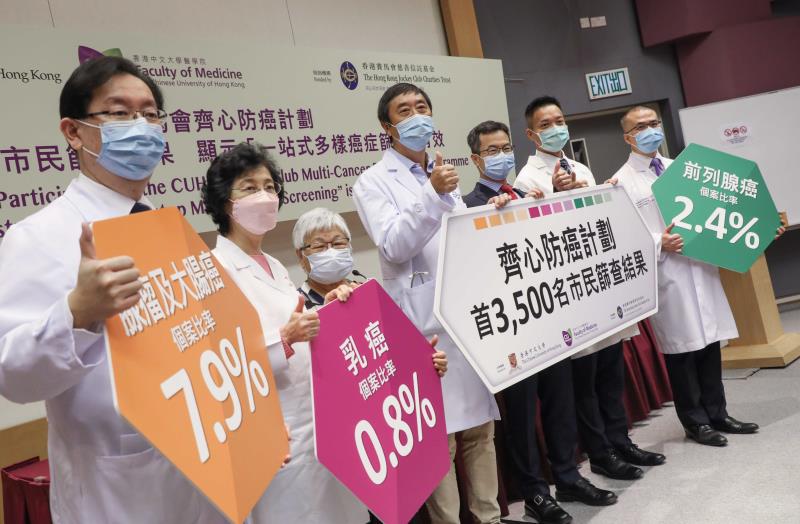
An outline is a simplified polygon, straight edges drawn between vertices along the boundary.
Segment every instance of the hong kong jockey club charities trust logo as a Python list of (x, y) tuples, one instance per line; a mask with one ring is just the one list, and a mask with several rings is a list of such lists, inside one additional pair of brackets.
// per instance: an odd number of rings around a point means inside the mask
[(82, 64), (87, 61), (96, 58), (104, 56), (111, 56), (122, 57), (121, 49), (117, 48), (108, 49), (102, 52), (96, 50), (87, 46), (78, 46), (78, 53), (79, 63)]
[(572, 331), (573, 330), (569, 329), (565, 331), (562, 331), (562, 336), (565, 343), (568, 347), (572, 345), (573, 339), (572, 335)]
[(347, 89), (352, 90), (356, 89), (359, 80), (357, 71), (355, 67), (352, 63), (348, 61), (344, 61), (340, 67), (340, 73), (341, 79), (343, 84)]

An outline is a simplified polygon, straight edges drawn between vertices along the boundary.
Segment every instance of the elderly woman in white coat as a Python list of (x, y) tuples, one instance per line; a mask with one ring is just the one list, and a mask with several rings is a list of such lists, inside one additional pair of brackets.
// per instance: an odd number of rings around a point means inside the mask
[[(325, 297), (332, 291), (343, 285), (358, 285), (347, 278), (351, 275), (362, 276), (354, 271), (350, 231), (343, 217), (325, 208), (319, 207), (308, 211), (299, 217), (293, 229), (293, 242), (300, 265), (307, 275), (306, 280), (298, 290), (305, 299), (305, 305), (308, 310), (316, 310), (326, 302)], [(441, 378), (445, 375), (447, 368), (447, 356), (443, 351), (437, 351), (432, 356), (433, 364)], [(415, 524), (426, 522), (422, 510), (408, 524)], [(382, 522), (370, 512), (370, 524), (377, 524)], [(434, 348), (439, 338), (436, 335), (429, 341)]]
[(658, 149), (664, 137), (657, 114), (650, 108), (638, 106), (629, 110), (621, 120), (625, 141), (632, 147), (629, 159), (612, 178), (624, 186), (639, 209), (659, 248), (658, 269), (659, 310), (650, 320), (664, 354), (678, 416), (688, 437), (703, 445), (726, 446), (727, 440), (721, 433), (756, 433), (758, 424), (741, 422), (728, 415), (721, 375), (720, 341), (738, 337), (737, 327), (720, 281), (718, 268), (681, 255), (683, 241), (680, 235), (672, 231), (672, 224), (667, 227), (658, 208), (651, 186), (673, 161), (660, 155)]
[[(304, 301), (289, 278), (286, 268), (276, 259), (263, 252), (261, 248), (266, 233), (275, 227), (283, 190), (278, 167), (261, 146), (242, 143), (214, 160), (208, 170), (203, 195), (205, 207), (218, 228), (219, 234), (214, 254), (257, 311), (263, 328), (266, 347), (279, 392), (282, 410), (290, 432), (290, 448), (291, 460), (276, 476), (252, 512), (253, 523), (305, 522), (338, 524), (345, 522), (363, 522), (366, 508), (315, 459), (314, 450), (309, 342), (319, 332), (319, 320), (316, 312), (304, 312)], [(326, 300), (346, 300), (352, 289), (343, 285), (327, 293)]]

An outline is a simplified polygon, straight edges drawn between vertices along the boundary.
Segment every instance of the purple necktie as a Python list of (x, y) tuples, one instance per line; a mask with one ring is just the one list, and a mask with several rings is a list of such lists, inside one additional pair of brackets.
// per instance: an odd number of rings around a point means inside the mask
[(662, 162), (659, 158), (655, 157), (651, 160), (650, 166), (654, 171), (657, 177), (659, 177), (662, 173), (664, 169), (663, 163)]

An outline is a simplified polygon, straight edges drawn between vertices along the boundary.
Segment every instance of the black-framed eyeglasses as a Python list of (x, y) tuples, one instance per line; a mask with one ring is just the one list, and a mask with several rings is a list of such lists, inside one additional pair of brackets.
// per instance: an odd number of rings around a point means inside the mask
[(484, 156), (493, 156), (498, 154), (501, 152), (508, 154), (513, 153), (514, 149), (513, 145), (507, 144), (501, 148), (496, 146), (491, 146), (483, 150), (480, 150), (479, 153)]
[(160, 124), (166, 119), (168, 115), (164, 109), (152, 110), (131, 111), (127, 110), (103, 111), (88, 113), (87, 112), (86, 117), (102, 117), (101, 119), (108, 121), (128, 121), (136, 119), (138, 115), (146, 119), (149, 123)]
[(635, 132), (637, 133), (642, 131), (649, 127), (654, 128), (660, 127), (663, 121), (660, 120), (654, 120), (652, 121), (640, 123), (625, 133), (628, 134)]
[(253, 184), (249, 184), (239, 188), (232, 188), (231, 191), (236, 191), (242, 193), (246, 195), (250, 195), (262, 190), (268, 193), (276, 195), (280, 193), (282, 189), (282, 184), (275, 182), (270, 182), (262, 187), (259, 187)]
[(330, 242), (314, 242), (301, 246), (300, 250), (307, 251), (312, 254), (321, 252), (326, 250), (330, 247), (339, 250), (350, 249), (350, 239), (346, 237), (339, 237)]

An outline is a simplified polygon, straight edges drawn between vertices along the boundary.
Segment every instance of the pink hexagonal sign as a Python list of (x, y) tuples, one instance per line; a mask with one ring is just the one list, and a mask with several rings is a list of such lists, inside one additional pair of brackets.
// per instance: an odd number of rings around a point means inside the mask
[(407, 523), (434, 490), (449, 469), (450, 463), (440, 379), (433, 366), (431, 346), (378, 283), (371, 279), (357, 289), (346, 303), (334, 302), (319, 309), (320, 333), (312, 343), (312, 370), (316, 451), (319, 461), (326, 467), (386, 524)]

